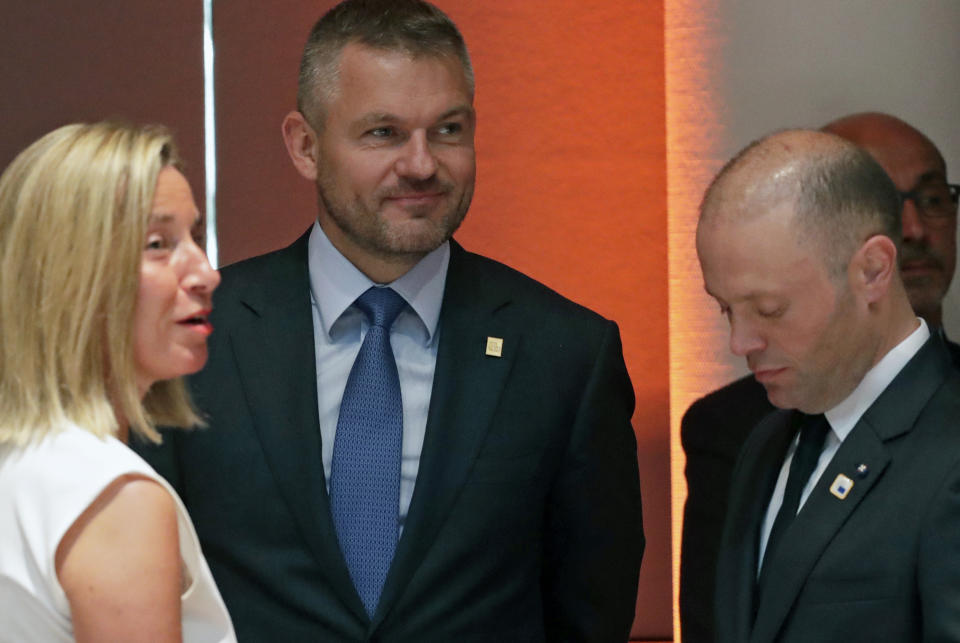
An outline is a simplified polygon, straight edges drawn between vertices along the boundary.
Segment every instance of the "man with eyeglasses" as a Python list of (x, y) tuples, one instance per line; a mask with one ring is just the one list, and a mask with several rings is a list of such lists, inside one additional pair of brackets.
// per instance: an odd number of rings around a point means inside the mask
[[(822, 130), (845, 138), (868, 151), (890, 176), (903, 198), (903, 207), (901, 211), (903, 242), (900, 264), (901, 273), (914, 311), (932, 326), (942, 327), (942, 302), (953, 277), (956, 259), (957, 198), (960, 187), (947, 182), (945, 161), (937, 148), (924, 134), (898, 118), (886, 114), (870, 112), (851, 115), (829, 123)], [(957, 362), (958, 353), (954, 344), (954, 358)]]
[[(680, 597), (681, 630), (683, 643), (714, 641), (713, 603), (715, 570), (721, 532), (726, 512), (730, 478), (740, 449), (753, 427), (775, 408), (767, 399), (766, 391), (750, 374), (694, 402), (683, 417), (680, 436), (686, 455), (687, 498), (684, 515), (681, 556)], [(865, 149), (888, 174), (904, 199), (901, 212), (903, 241), (898, 265), (913, 309), (932, 328), (942, 328), (942, 302), (953, 276), (956, 260), (956, 233), (959, 186), (948, 183), (945, 162), (937, 147), (921, 131), (891, 115), (874, 112), (852, 114), (826, 124), (821, 131), (835, 134)], [(954, 363), (960, 367), (960, 345), (947, 341)]]

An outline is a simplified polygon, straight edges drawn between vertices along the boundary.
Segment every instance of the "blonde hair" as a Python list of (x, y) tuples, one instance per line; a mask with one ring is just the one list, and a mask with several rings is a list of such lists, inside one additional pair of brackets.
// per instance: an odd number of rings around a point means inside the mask
[(0, 428), (0, 444), (27, 444), (72, 422), (99, 436), (116, 435), (121, 421), (129, 423), (131, 431), (151, 441), (161, 441), (155, 425), (188, 426), (200, 423), (181, 378), (154, 383), (142, 401), (136, 383), (132, 332), (143, 246), (159, 170), (179, 162), (171, 134), (159, 126), (136, 127), (117, 123), (69, 124), (44, 136), (18, 155), (0, 177)]

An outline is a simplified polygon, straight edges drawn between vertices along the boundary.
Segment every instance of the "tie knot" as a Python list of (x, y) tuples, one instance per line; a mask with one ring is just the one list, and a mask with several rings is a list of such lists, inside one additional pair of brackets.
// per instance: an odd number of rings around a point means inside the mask
[(356, 304), (366, 315), (371, 325), (383, 327), (389, 329), (402, 309), (406, 304), (405, 300), (395, 291), (388, 287), (371, 287), (356, 300)]
[(808, 448), (814, 449), (818, 452), (821, 450), (827, 434), (830, 429), (830, 425), (824, 414), (819, 414), (807, 417), (801, 428), (800, 435), (800, 443), (808, 445)]

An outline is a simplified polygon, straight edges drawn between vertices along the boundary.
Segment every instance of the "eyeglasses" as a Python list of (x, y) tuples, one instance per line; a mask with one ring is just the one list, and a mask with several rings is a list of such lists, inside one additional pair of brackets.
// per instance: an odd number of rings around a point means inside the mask
[(951, 218), (956, 216), (958, 212), (958, 198), (960, 198), (960, 185), (943, 183), (939, 184), (922, 185), (906, 192), (900, 192), (901, 201), (912, 200), (921, 218), (929, 223), (938, 224), (945, 223)]

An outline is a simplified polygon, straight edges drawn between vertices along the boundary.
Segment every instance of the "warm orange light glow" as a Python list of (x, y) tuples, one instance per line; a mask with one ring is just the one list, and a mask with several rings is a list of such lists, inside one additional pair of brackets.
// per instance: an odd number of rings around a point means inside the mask
[(732, 378), (729, 367), (719, 357), (725, 350), (725, 327), (713, 304), (703, 291), (694, 238), (698, 206), (703, 191), (723, 161), (720, 137), (723, 131), (720, 122), (723, 106), (719, 104), (717, 86), (720, 78), (717, 53), (724, 36), (718, 30), (716, 0), (665, 0), (665, 41), (668, 203), (670, 372), (671, 477), (674, 640), (679, 641), (681, 628), (677, 606), (681, 529), (686, 490), (684, 471), (685, 460), (680, 441), (680, 419), (692, 401)]

